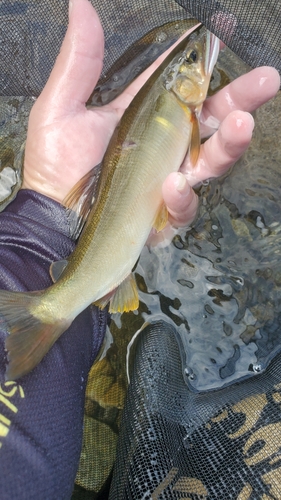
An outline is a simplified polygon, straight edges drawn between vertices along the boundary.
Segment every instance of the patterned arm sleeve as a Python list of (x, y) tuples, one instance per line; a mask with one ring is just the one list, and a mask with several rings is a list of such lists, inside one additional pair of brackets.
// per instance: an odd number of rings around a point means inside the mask
[[(16, 382), (5, 382), (5, 371), (7, 363), (7, 357), (4, 347), (6, 332), (0, 328), (0, 496), (1, 500), (65, 499), (71, 496), (81, 448), (84, 401), (87, 375), (103, 340), (107, 318), (107, 313), (90, 306), (74, 320), (71, 326), (59, 339), (37, 367), (30, 373)], [(51, 285), (51, 279), (49, 273), (50, 264), (54, 261), (66, 258), (74, 248), (74, 244), (69, 235), (69, 227), (64, 208), (58, 203), (31, 190), (23, 190), (18, 193), (17, 197), (0, 215), (0, 288), (14, 291), (39, 290)]]

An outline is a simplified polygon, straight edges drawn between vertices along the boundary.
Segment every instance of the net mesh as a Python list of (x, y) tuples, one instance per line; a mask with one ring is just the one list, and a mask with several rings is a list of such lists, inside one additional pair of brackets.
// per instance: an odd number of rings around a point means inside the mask
[[(279, 444), (280, 440), (281, 369), (279, 354), (263, 374), (239, 384), (212, 392), (197, 394), (188, 389), (182, 375), (181, 345), (174, 327), (162, 321), (144, 330), (136, 340), (134, 366), (123, 415), (115, 469), (110, 494), (110, 499), (158, 499), (189, 498), (193, 500), (206, 499), (253, 499), (280, 498), (281, 469)], [(258, 0), (245, 2), (241, 0), (142, 0), (105, 2), (101, 0), (91, 0), (101, 19), (105, 34), (105, 58), (103, 71), (97, 89), (92, 98), (92, 103), (101, 104), (111, 99), (180, 34), (183, 19), (194, 17), (201, 21), (249, 65), (256, 66), (267, 64), (281, 70), (280, 23), (280, 0)], [(2, 208), (10, 201), (21, 181), (21, 149), (25, 138), (28, 115), (35, 97), (39, 95), (51, 71), (66, 30), (68, 5), (66, 0), (55, 2), (44, 0), (11, 1), (5, 0), (0, 4), (0, 123), (1, 131), (0, 154), (0, 176)], [(73, 499), (107, 498), (125, 392), (125, 356), (120, 356), (133, 333), (142, 325), (141, 314), (148, 309), (143, 304), (139, 314), (129, 321), (126, 329), (112, 327), (108, 342), (114, 341), (107, 351), (105, 361), (96, 363), (90, 378), (85, 411), (85, 434), (80, 464)], [(12, 182), (5, 180), (8, 167), (12, 172)], [(171, 31), (162, 25), (175, 22)], [(273, 333), (278, 336), (279, 322)]]
[(258, 66), (267, 65), (274, 66), (280, 71), (281, 67), (280, 63), (281, 50), (278, 38), (278, 34), (280, 30), (280, 1), (266, 2), (262, 0), (258, 0), (245, 2), (241, 1), (225, 0), (220, 1), (214, 0), (207, 1), (203, 0), (175, 0), (202, 22), (232, 49), (235, 54), (242, 58), (245, 62), (254, 67)]
[[(216, 34), (238, 55), (246, 62), (254, 67), (265, 64), (275, 66), (279, 71), (281, 67), (281, 50), (279, 42), (280, 22), (280, 0), (260, 0), (245, 2), (241, 0), (176, 0), (146, 0), (138, 1), (115, 0), (114, 5), (97, 0), (91, 0), (99, 15), (105, 32), (105, 56), (102, 76), (106, 75), (110, 68), (119, 60), (120, 67), (125, 62), (119, 59), (131, 45), (151, 30), (167, 22), (193, 17), (201, 21)], [(55, 2), (29, 0), (24, 2), (7, 0), (0, 3), (1, 26), (0, 31), (0, 42), (1, 46), (0, 61), (1, 74), (0, 79), (0, 95), (24, 96), (37, 96), (45, 84), (59, 50), (67, 25), (68, 1), (64, 0)]]
[(182, 377), (181, 356), (175, 328), (163, 320), (144, 328), (137, 340), (135, 361), (123, 416), (117, 458), (110, 499), (178, 499), (183, 498), (198, 499), (259, 499), (280, 497), (280, 392), (280, 355), (276, 358), (266, 373), (238, 385), (211, 393), (200, 394), (188, 391)]

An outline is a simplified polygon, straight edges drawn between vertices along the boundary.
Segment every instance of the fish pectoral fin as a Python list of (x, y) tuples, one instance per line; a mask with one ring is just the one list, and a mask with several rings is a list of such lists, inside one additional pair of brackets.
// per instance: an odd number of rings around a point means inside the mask
[(101, 163), (92, 168), (83, 178), (79, 180), (68, 194), (62, 203), (67, 207), (67, 214), (70, 226), (70, 237), (76, 240), (79, 236), (83, 228), (88, 215), (96, 197), (98, 188), (98, 182), (102, 165)]
[(201, 140), (200, 133), (200, 128), (199, 121), (198, 117), (196, 113), (192, 113), (192, 129), (190, 145), (189, 150), (189, 154), (191, 165), (194, 167), (196, 164), (199, 156)]
[(164, 229), (168, 221), (168, 211), (166, 206), (163, 201), (163, 204), (162, 202), (161, 206), (157, 213), (153, 223), (153, 229), (154, 227), (156, 231), (159, 232)]
[(66, 260), (62, 260), (60, 261), (56, 261), (52, 263), (49, 270), (50, 274), (51, 277), (54, 283), (58, 280), (67, 266), (68, 265), (68, 261)]
[(110, 303), (109, 312), (112, 313), (121, 312), (126, 312), (137, 309), (139, 305), (138, 289), (136, 284), (135, 279), (131, 272), (130, 275), (119, 285), (110, 299)]

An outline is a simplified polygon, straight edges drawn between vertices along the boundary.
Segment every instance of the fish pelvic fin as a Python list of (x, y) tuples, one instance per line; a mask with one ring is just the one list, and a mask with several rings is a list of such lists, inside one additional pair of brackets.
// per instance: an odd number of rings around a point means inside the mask
[(16, 292), (0, 291), (0, 327), (6, 326), (9, 334), (6, 339), (5, 346), (8, 353), (8, 359), (9, 363), (6, 372), (6, 380), (16, 380), (28, 373), (39, 363), (54, 343), (68, 327), (71, 322), (63, 321), (59, 321), (52, 323), (44, 323), (32, 315), (31, 310), (38, 305), (42, 299), (43, 292), (26, 292), (28, 293)]
[(110, 302), (109, 309), (110, 313), (124, 312), (128, 312), (132, 310), (136, 310), (139, 306), (139, 302), (138, 291), (134, 276), (131, 272), (121, 284), (117, 287), (115, 291), (110, 292), (105, 296), (95, 302), (95, 305), (103, 309)]
[(166, 205), (163, 203), (162, 202), (160, 209), (159, 209), (153, 222), (153, 228), (158, 232), (159, 232), (164, 229), (168, 221), (168, 211)]

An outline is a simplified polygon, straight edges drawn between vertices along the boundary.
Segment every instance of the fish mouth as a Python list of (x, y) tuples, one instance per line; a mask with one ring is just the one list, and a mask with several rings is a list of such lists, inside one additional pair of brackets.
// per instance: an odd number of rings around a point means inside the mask
[(207, 30), (206, 34), (205, 51), (205, 62), (204, 67), (205, 75), (211, 76), (219, 54), (219, 46), (220, 42), (219, 40), (214, 34)]

